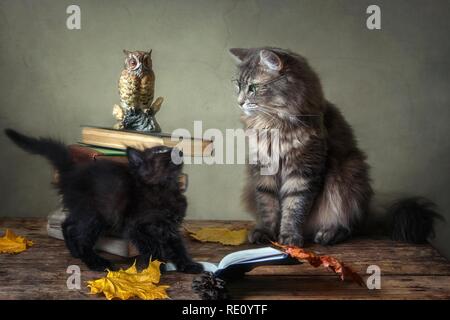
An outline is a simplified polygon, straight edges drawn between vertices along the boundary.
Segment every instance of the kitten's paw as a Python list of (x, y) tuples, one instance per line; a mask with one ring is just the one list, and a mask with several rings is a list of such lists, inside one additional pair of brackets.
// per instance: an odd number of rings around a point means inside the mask
[(276, 240), (274, 235), (268, 230), (264, 229), (255, 228), (249, 233), (248, 238), (249, 242), (253, 244), (267, 244), (271, 242)]
[(185, 264), (179, 265), (177, 267), (177, 271), (186, 273), (195, 274), (201, 273), (204, 269), (202, 265), (200, 263), (194, 262), (190, 262)]
[(151, 258), (150, 255), (144, 254), (143, 255), (139, 255), (136, 259), (136, 267), (138, 271), (141, 271), (145, 269), (149, 266)]
[(304, 245), (304, 239), (303, 237), (299, 235), (287, 234), (280, 234), (278, 241), (280, 244), (285, 245), (292, 246), (303, 247)]
[(94, 260), (86, 261), (87, 260), (84, 261), (87, 266), (90, 270), (95, 271), (103, 272), (107, 270), (114, 270), (114, 265), (109, 261), (100, 257)]

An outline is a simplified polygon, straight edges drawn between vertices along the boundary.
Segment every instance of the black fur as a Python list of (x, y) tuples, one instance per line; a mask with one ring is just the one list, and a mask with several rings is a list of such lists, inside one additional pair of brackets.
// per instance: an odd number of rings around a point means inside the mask
[(111, 262), (99, 256), (93, 248), (100, 235), (107, 233), (121, 234), (133, 242), (141, 254), (138, 260), (138, 267), (142, 268), (148, 264), (150, 258), (174, 262), (179, 271), (191, 273), (201, 272), (203, 268), (189, 257), (180, 234), (179, 229), (186, 213), (187, 202), (178, 185), (178, 177), (182, 169), (182, 164), (176, 165), (171, 160), (172, 148), (162, 147), (155, 147), (142, 152), (129, 148), (127, 152), (129, 166), (109, 161), (99, 161), (78, 165), (73, 164), (67, 147), (63, 144), (47, 138), (35, 139), (8, 129), (4, 131), (15, 143), (28, 152), (46, 157), (60, 172), (58, 188), (63, 198), (63, 203), (70, 213), (63, 224), (63, 232), (66, 245), (73, 256), (82, 260), (90, 269), (102, 271), (108, 268), (113, 268)]
[(17, 132), (11, 129), (5, 129), (5, 134), (15, 143), (20, 147), (30, 153), (39, 155), (43, 156), (48, 159), (51, 163), (58, 171), (63, 172), (67, 171), (71, 169), (73, 165), (70, 154), (65, 145), (57, 141), (50, 139), (46, 138), (42, 138), (38, 139), (28, 137)]
[(399, 200), (388, 208), (388, 216), (391, 220), (390, 227), (390, 235), (393, 240), (418, 244), (427, 242), (427, 239), (434, 236), (434, 220), (443, 218), (435, 210), (435, 204), (427, 199), (420, 197), (412, 197)]

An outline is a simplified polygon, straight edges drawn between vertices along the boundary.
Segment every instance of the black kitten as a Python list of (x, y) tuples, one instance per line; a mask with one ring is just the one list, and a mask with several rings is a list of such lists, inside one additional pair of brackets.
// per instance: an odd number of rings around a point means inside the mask
[(44, 156), (58, 169), (60, 176), (58, 188), (63, 198), (63, 203), (70, 213), (62, 225), (65, 242), (72, 255), (82, 260), (90, 269), (102, 271), (113, 267), (111, 262), (99, 256), (93, 248), (100, 235), (107, 233), (119, 233), (132, 241), (141, 254), (138, 260), (138, 266), (142, 267), (148, 264), (150, 258), (165, 261), (172, 261), (179, 271), (190, 273), (202, 272), (203, 267), (189, 257), (180, 234), (179, 229), (185, 215), (187, 204), (186, 198), (180, 191), (178, 184), (178, 177), (182, 169), (182, 164), (174, 164), (171, 159), (172, 148), (160, 146), (148, 149), (143, 152), (130, 148), (127, 149), (129, 166), (109, 161), (97, 161), (75, 166), (66, 145), (47, 138), (37, 139), (25, 136), (11, 129), (5, 129), (6, 135), (21, 148), (31, 153)]

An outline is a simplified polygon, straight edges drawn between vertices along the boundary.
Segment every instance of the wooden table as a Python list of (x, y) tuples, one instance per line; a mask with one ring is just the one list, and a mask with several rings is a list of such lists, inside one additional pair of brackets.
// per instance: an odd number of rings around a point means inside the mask
[[(248, 274), (244, 279), (229, 285), (232, 297), (238, 299), (431, 299), (450, 299), (450, 263), (429, 245), (413, 245), (395, 242), (385, 239), (356, 239), (331, 247), (312, 245), (307, 248), (322, 254), (333, 255), (350, 265), (363, 276), (367, 278), (366, 270), (369, 265), (378, 265), (381, 269), (381, 290), (370, 290), (350, 282), (341, 282), (336, 275), (321, 267), (316, 269), (306, 264), (293, 266), (259, 267)], [(62, 241), (50, 238), (46, 235), (45, 218), (12, 219), (0, 218), (0, 230), (7, 228), (34, 241), (34, 246), (18, 255), (0, 255), (0, 299), (105, 299), (101, 296), (90, 295), (86, 286), (86, 281), (103, 276), (103, 273), (89, 271), (80, 261), (71, 257)], [(224, 246), (212, 243), (202, 243), (188, 239), (187, 243), (193, 256), (200, 261), (218, 262), (225, 254), (255, 246), (245, 245), (237, 247)], [(170, 285), (168, 292), (172, 299), (199, 299), (191, 290), (192, 275), (171, 272), (163, 275), (160, 283)], [(251, 223), (247, 221), (187, 221), (186, 225), (191, 229), (206, 226), (239, 227), (250, 227)], [(79, 265), (81, 269), (82, 285), (81, 290), (69, 290), (66, 285), (67, 275), (66, 270), (69, 265)], [(118, 261), (125, 266), (131, 262), (122, 260)]]

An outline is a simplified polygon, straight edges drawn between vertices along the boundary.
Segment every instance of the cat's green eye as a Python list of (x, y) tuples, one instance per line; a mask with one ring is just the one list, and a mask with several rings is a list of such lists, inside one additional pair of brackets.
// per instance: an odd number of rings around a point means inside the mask
[(250, 84), (248, 87), (248, 91), (251, 93), (255, 93), (257, 88), (256, 84)]

